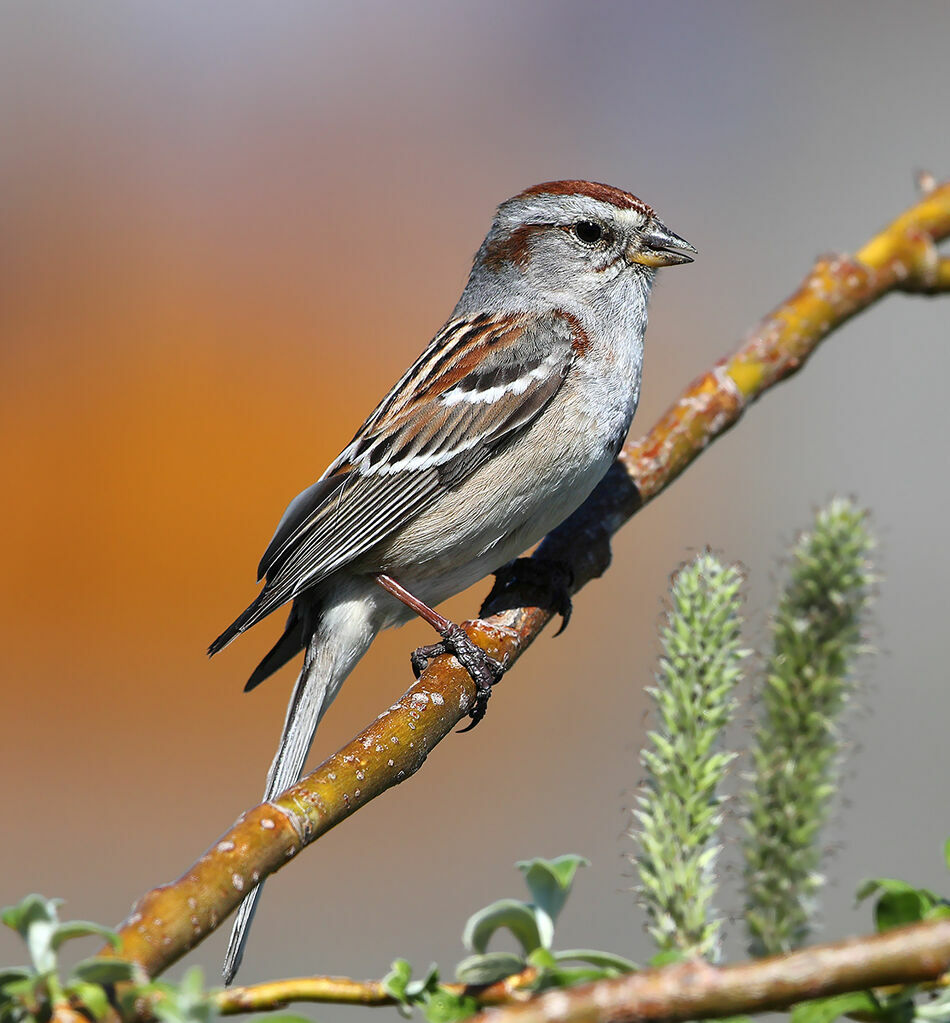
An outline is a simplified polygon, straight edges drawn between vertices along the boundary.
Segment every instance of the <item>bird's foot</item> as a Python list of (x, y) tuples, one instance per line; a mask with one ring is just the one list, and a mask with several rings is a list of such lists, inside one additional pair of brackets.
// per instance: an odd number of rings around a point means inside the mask
[(555, 635), (560, 635), (568, 625), (572, 611), (571, 589), (574, 579), (573, 571), (567, 563), (538, 557), (516, 559), (501, 567), (495, 574), (495, 582), (481, 609), (481, 618), (515, 606), (533, 605), (560, 615), (563, 620)]
[(469, 712), (471, 723), (459, 732), (470, 731), (484, 717), (493, 686), (500, 680), (506, 669), (505, 664), (492, 657), (474, 642), (462, 628), (454, 623), (441, 633), (443, 639), (438, 643), (417, 648), (411, 655), (411, 662), (414, 674), (418, 678), (434, 658), (448, 653), (454, 655), (472, 679), (476, 687), (475, 700)]

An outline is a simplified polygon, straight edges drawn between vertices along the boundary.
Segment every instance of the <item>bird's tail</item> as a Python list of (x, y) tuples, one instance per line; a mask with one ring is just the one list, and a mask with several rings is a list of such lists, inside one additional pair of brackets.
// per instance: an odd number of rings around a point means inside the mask
[(208, 655), (213, 656), (230, 644), (235, 638), (260, 621), (290, 599), (290, 592), (287, 587), (265, 587), (258, 596), (225, 631), (212, 642), (208, 649)]
[[(304, 662), (290, 701), (278, 749), (268, 774), (263, 801), (271, 800), (298, 781), (318, 724), (349, 673), (368, 648), (380, 626), (374, 620), (372, 599), (360, 599), (351, 594), (344, 600), (323, 605), (307, 643)], [(225, 984), (230, 984), (240, 966), (249, 930), (262, 889), (262, 884), (251, 891), (240, 906), (232, 930), (222, 970)]]

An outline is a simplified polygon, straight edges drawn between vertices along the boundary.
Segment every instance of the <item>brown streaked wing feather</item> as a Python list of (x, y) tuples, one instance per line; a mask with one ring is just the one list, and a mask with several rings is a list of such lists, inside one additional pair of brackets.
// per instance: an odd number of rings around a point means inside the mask
[(281, 603), (352, 561), (423, 512), (446, 489), (458, 485), (522, 429), (530, 425), (559, 390), (574, 357), (575, 326), (567, 316), (531, 317), (526, 315), (503, 318), (482, 315), (472, 320), (449, 323), (377, 408), (325, 476), (291, 503), (261, 563), (267, 574), (265, 593), (272, 591), (274, 600)]
[(528, 427), (559, 390), (564, 378), (561, 372), (550, 375), (519, 396), (519, 402), (508, 407), (493, 409), (490, 414), (495, 422), (479, 424), (489, 428), (488, 439), (484, 444), (461, 452), (439, 468), (439, 477), (443, 487), (452, 488), (467, 478), (504, 444), (511, 441), (523, 429)]

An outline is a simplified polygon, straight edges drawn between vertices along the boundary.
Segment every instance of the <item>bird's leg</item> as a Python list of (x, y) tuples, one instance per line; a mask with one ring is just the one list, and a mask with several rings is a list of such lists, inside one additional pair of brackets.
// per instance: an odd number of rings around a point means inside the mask
[(560, 635), (568, 625), (572, 611), (571, 589), (574, 581), (573, 570), (564, 562), (536, 556), (516, 559), (504, 565), (495, 572), (495, 583), (482, 605), (480, 616), (484, 617), (513, 607), (528, 606), (537, 606), (561, 616), (561, 624), (555, 636)]
[(434, 628), (442, 638), (439, 643), (421, 647), (412, 653), (411, 660), (414, 673), (418, 678), (428, 665), (430, 660), (447, 653), (453, 654), (469, 674), (476, 686), (475, 701), (469, 713), (472, 723), (460, 731), (469, 731), (484, 717), (492, 687), (504, 674), (505, 666), (474, 643), (464, 630), (418, 599), (388, 575), (381, 573), (375, 576), (376, 581), (381, 587), (408, 607)]

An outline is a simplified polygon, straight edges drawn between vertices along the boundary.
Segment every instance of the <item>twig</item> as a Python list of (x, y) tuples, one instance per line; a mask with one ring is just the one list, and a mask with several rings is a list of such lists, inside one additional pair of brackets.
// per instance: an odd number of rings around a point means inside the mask
[[(764, 319), (738, 351), (696, 380), (644, 438), (629, 444), (586, 504), (543, 541), (537, 556), (565, 563), (572, 573), (574, 591), (602, 573), (609, 562), (609, 537), (643, 505), (668, 486), (703, 449), (737, 421), (747, 405), (783, 378), (796, 371), (829, 332), (894, 289), (937, 292), (950, 289), (935, 243), (950, 235), (950, 182), (931, 190), (860, 250), (857, 257), (822, 257), (796, 293)], [(233, 910), (250, 888), (371, 799), (416, 773), (431, 749), (466, 715), (473, 695), (472, 681), (451, 657), (438, 658), (402, 698), (359, 735), (281, 797), (248, 811), (177, 881), (146, 893), (120, 928), (123, 957), (138, 961), (153, 977), (194, 947)], [(514, 662), (541, 631), (552, 612), (529, 604), (520, 589), (497, 584), (482, 611), (489, 619), (466, 624), (470, 635), (493, 656)]]
[(300, 977), (220, 989), (213, 992), (211, 997), (219, 1013), (223, 1015), (280, 1009), (294, 1002), (305, 1002), (371, 1006), (383, 1006), (396, 1004), (396, 1000), (387, 992), (381, 981), (375, 980), (360, 981), (342, 977)]
[(717, 969), (699, 960), (577, 987), (550, 992), (530, 1001), (473, 1017), (479, 1023), (623, 1023), (641, 1020), (677, 1021), (716, 1018), (782, 1009), (804, 1000), (890, 985), (936, 980), (950, 965), (950, 921), (944, 920), (913, 925), (869, 937), (850, 940)]
[[(347, 978), (325, 977), (303, 977), (217, 990), (211, 995), (217, 1009), (223, 1015), (280, 1009), (294, 1002), (331, 1003), (370, 1006), (396, 1005), (396, 999), (387, 993), (381, 981), (357, 981)], [(537, 978), (537, 970), (531, 967), (487, 987), (472, 989), (457, 983), (441, 985), (441, 988), (457, 995), (470, 993), (478, 1004), (486, 1007), (501, 1005), (526, 996), (526, 988)]]

